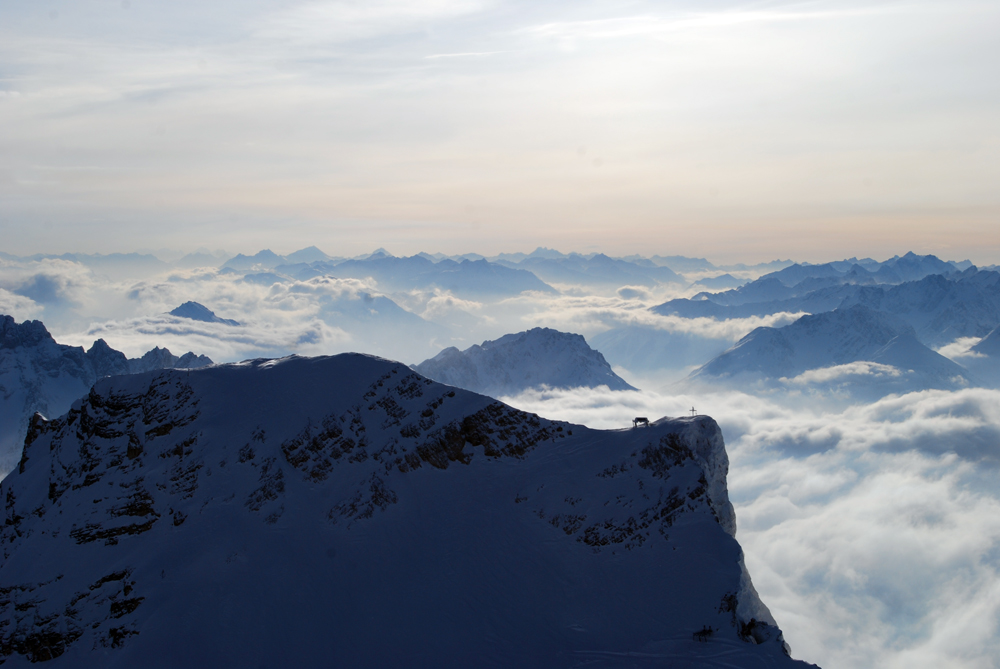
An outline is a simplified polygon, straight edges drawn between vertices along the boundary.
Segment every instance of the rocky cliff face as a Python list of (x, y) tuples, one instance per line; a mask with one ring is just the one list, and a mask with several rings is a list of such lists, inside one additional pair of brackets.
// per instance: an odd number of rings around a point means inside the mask
[(547, 328), (535, 328), (525, 332), (506, 335), (496, 340), (473, 346), (462, 352), (451, 346), (433, 358), (414, 366), (415, 370), (437, 381), (496, 397), (516, 394), (533, 387), (545, 386), (558, 388), (607, 386), (613, 390), (635, 390), (614, 372), (601, 353), (592, 349), (581, 335), (561, 332)]
[(87, 352), (83, 348), (58, 344), (40, 321), (27, 321), (18, 325), (11, 316), (0, 316), (0, 476), (4, 475), (18, 462), (29, 418), (36, 412), (49, 416), (59, 415), (68, 410), (72, 402), (86, 394), (97, 380), (107, 376), (174, 367), (197, 367), (213, 363), (209, 358), (190, 353), (178, 358), (165, 349), (156, 348), (139, 359), (128, 360), (124, 354), (111, 348), (104, 340), (98, 339)]
[(629, 652), (677, 666), (791, 666), (780, 632), (748, 581), (725, 483), (728, 462), (718, 426), (709, 418), (655, 421), (649, 428), (596, 431), (523, 413), (486, 397), (435, 383), (396, 363), (353, 353), (329, 358), (279, 360), (106, 378), (60, 419), (33, 418), (19, 467), (0, 484), (4, 510), (0, 540), (0, 657), (14, 666), (51, 658), (56, 666), (414, 666), (567, 666), (618, 666)]

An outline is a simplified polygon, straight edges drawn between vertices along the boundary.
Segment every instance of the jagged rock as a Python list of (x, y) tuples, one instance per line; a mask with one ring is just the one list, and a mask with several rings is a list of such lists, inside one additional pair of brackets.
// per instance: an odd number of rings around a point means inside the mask
[(140, 359), (128, 360), (124, 354), (112, 348), (102, 339), (97, 340), (88, 351), (78, 347), (58, 344), (40, 321), (27, 321), (18, 325), (11, 316), (0, 316), (0, 476), (6, 474), (18, 461), (30, 417), (37, 412), (49, 417), (63, 414), (75, 400), (85, 395), (97, 380), (106, 376), (173, 367), (194, 368), (213, 363), (209, 358), (189, 353), (178, 358), (165, 349), (155, 348)]
[(166, 348), (155, 347), (141, 357), (128, 360), (129, 372), (133, 374), (162, 369), (181, 368), (197, 368), (213, 364), (213, 361), (206, 356), (199, 355), (189, 352), (179, 357), (174, 355)]

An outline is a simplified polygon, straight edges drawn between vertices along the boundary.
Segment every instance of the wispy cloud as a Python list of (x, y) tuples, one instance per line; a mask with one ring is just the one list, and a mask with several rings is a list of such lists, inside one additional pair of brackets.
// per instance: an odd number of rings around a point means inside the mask
[(445, 53), (428, 55), (423, 58), (427, 59), (437, 59), (460, 58), (472, 58), (488, 56), (505, 52), (502, 51), (489, 51), (487, 52), (473, 52), (451, 53)]
[(866, 361), (856, 361), (851, 363), (809, 370), (792, 378), (780, 378), (781, 382), (797, 385), (805, 385), (817, 383), (827, 383), (861, 377), (890, 378), (896, 378), (902, 375), (903, 371), (893, 366)]
[(255, 33), (261, 37), (285, 40), (296, 43), (327, 43), (387, 36), (416, 29), (450, 19), (478, 13), (494, 4), (487, 0), (426, 0), (418, 2), (408, 2), (400, 0), (376, 0), (372, 2), (357, 2), (349, 0), (328, 0), (320, 2), (312, 2), (276, 12), (264, 18), (255, 28)]
[(665, 16), (661, 14), (648, 14), (577, 21), (552, 22), (523, 28), (522, 32), (542, 38), (595, 40), (628, 38), (640, 36), (661, 36), (682, 32), (707, 30), (752, 24), (758, 24), (838, 20), (898, 12), (904, 8), (885, 6), (834, 10), (807, 10), (723, 9), (711, 12), (687, 12)]

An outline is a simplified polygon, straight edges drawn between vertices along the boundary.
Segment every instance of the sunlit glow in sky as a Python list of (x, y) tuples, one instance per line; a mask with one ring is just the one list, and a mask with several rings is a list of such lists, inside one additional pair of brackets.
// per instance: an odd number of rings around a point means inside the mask
[(11, 0), (0, 4), (0, 233), (5, 251), (15, 253), (217, 247), (250, 253), (267, 246), (284, 253), (312, 243), (331, 254), (348, 255), (386, 246), (394, 253), (529, 250), (539, 245), (579, 251), (674, 253), (747, 261), (786, 257), (817, 261), (857, 255), (884, 257), (910, 250), (985, 263), (1000, 261), (1000, 77), (1000, 3), (971, 1), (661, 2), (497, 2), (486, 0), (279, 1)]

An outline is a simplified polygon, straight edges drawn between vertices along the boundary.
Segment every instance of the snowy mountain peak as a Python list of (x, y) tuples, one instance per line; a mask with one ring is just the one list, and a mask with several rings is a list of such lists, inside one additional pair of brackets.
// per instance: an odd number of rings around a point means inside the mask
[(356, 353), (326, 358), (259, 360), (186, 372), (175, 370), (105, 379), (60, 419), (33, 418), (19, 468), (0, 484), (5, 519), (0, 528), (0, 659), (31, 662), (53, 658), (66, 667), (269, 666), (409, 666), (426, 663), (449, 666), (560, 666), (585, 660), (591, 666), (615, 666), (625, 650), (690, 668), (723, 654), (728, 666), (794, 666), (774, 620), (754, 592), (742, 561), (725, 484), (728, 463), (718, 426), (709, 418), (654, 421), (649, 427), (602, 432), (540, 418), (479, 395), (437, 384), (396, 363)]
[(14, 348), (24, 346), (35, 346), (54, 341), (42, 322), (34, 320), (18, 324), (13, 317), (4, 314), (0, 318), (0, 348)]
[(238, 326), (241, 324), (235, 320), (218, 317), (215, 313), (200, 303), (188, 301), (169, 312), (169, 314), (175, 316), (203, 322), (218, 323), (234, 326)]
[(314, 245), (299, 250), (289, 254), (284, 257), (285, 262), (290, 263), (305, 263), (320, 262), (329, 260), (332, 258)]
[(508, 334), (496, 340), (484, 342), (461, 351), (451, 346), (434, 357), (414, 366), (415, 370), (435, 380), (496, 397), (516, 394), (530, 388), (544, 386), (558, 388), (607, 386), (613, 390), (635, 390), (614, 372), (601, 353), (592, 349), (581, 335), (562, 332), (547, 328), (535, 328), (524, 332)]
[(129, 373), (129, 362), (125, 354), (112, 348), (102, 339), (97, 339), (86, 353), (87, 358), (93, 367), (96, 378)]
[(95, 382), (102, 377), (169, 367), (196, 367), (213, 364), (209, 358), (189, 353), (178, 358), (165, 349), (155, 348), (140, 359), (128, 360), (124, 354), (110, 347), (103, 339), (99, 339), (85, 352), (83, 348), (58, 344), (40, 321), (26, 321), (18, 325), (11, 316), (0, 316), (0, 477), (10, 470), (19, 456), (29, 418), (37, 411), (53, 417), (64, 413), (74, 401), (87, 393)]
[(874, 396), (926, 387), (948, 388), (963, 387), (972, 383), (964, 369), (919, 342), (912, 327), (896, 318), (861, 305), (802, 317), (791, 324), (780, 328), (758, 327), (730, 349), (694, 372), (690, 378), (710, 382), (740, 378), (787, 382), (799, 387), (805, 384), (837, 385), (843, 389)]

